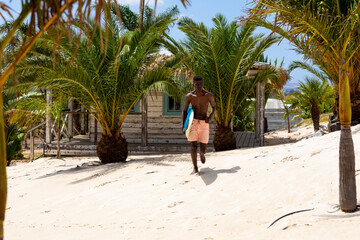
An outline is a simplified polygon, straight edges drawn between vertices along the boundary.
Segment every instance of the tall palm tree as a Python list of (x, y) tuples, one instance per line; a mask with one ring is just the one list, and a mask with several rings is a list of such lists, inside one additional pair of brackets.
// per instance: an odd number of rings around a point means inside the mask
[(231, 123), (234, 115), (239, 107), (244, 105), (243, 103), (254, 89), (256, 83), (267, 78), (276, 78), (276, 69), (271, 67), (266, 70), (259, 72), (254, 79), (248, 79), (247, 73), (261, 54), (274, 43), (278, 41), (278, 37), (271, 36), (266, 38), (262, 35), (254, 35), (255, 26), (247, 24), (239, 28), (235, 22), (228, 23), (224, 16), (217, 14), (213, 19), (214, 27), (210, 29), (206, 27), (203, 23), (196, 23), (189, 18), (184, 18), (179, 21), (179, 29), (186, 33), (187, 40), (180, 45), (175, 45), (168, 48), (176, 54), (183, 64), (195, 74), (203, 76), (204, 82), (204, 88), (213, 93), (217, 107), (215, 114), (216, 129), (213, 144), (216, 151), (227, 150), (236, 148), (236, 140), (234, 134), (231, 130)]
[[(116, 23), (117, 18), (104, 19), (104, 24), (108, 24), (108, 27), (96, 28), (92, 19), (86, 22), (88, 31), (83, 31), (79, 47), (63, 39), (56, 48), (60, 48), (60, 52), (56, 56), (61, 58), (57, 66), (53, 66), (51, 62), (52, 57), (49, 50), (53, 48), (50, 33), (46, 34), (36, 42), (33, 49), (34, 54), (27, 58), (23, 65), (19, 66), (18, 71), (19, 79), (33, 77), (39, 88), (52, 88), (71, 96), (88, 109), (102, 128), (103, 134), (97, 146), (97, 152), (102, 163), (125, 161), (128, 154), (127, 142), (121, 132), (124, 121), (134, 105), (146, 93), (152, 89), (163, 89), (167, 91), (173, 90), (170, 94), (175, 94), (176, 85), (172, 77), (171, 69), (160, 66), (150, 67), (152, 55), (158, 51), (163, 34), (168, 28), (169, 24), (174, 21), (175, 9), (172, 9), (165, 13), (161, 14), (150, 22), (143, 22), (141, 28), (134, 31), (122, 32)], [(108, 39), (107, 48), (102, 50), (100, 34)], [(71, 63), (69, 62), (75, 49), (79, 48)], [(73, 32), (81, 31), (83, 29), (79, 28)], [(107, 33), (105, 29), (111, 29)]]
[(320, 104), (327, 102), (331, 102), (334, 98), (332, 94), (332, 90), (330, 86), (325, 82), (323, 82), (317, 79), (306, 78), (304, 82), (300, 82), (299, 86), (297, 89), (301, 92), (293, 92), (294, 99), (293, 97), (292, 108), (301, 105), (310, 105), (311, 118), (313, 122), (314, 131), (319, 131), (320, 109)]
[[(334, 81), (339, 92), (339, 114), (341, 125), (341, 131), (339, 153), (339, 167), (340, 177), (339, 190), (340, 208), (346, 212), (351, 212), (355, 210), (357, 202), (356, 197), (355, 166), (355, 159), (354, 148), (350, 126), (352, 114), (351, 103), (351, 89), (355, 89), (359, 90), (359, 73), (357, 69), (359, 66), (359, 56), (360, 44), (359, 40), (360, 32), (360, 23), (358, 17), (360, 5), (357, 0), (337, 1), (320, 1), (316, 0), (303, 2), (282, 0), (256, 0), (256, 5), (250, 12), (250, 21), (258, 24), (278, 33), (285, 38), (294, 44), (311, 59)], [(274, 22), (267, 21), (266, 16), (275, 15)]]

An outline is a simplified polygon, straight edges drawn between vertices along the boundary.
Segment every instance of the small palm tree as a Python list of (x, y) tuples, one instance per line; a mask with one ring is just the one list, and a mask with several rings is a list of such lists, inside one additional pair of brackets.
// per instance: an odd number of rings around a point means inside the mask
[(284, 121), (285, 119), (287, 120), (288, 132), (289, 133), (291, 132), (290, 115), (290, 114), (298, 112), (291, 106), (291, 103), (294, 98), (295, 99), (292, 95), (288, 95), (286, 96), (285, 92), (281, 89), (275, 89), (276, 97), (278, 99), (281, 101), (284, 108)]
[(184, 18), (179, 21), (179, 28), (186, 34), (187, 38), (185, 42), (181, 45), (174, 45), (171, 49), (181, 61), (179, 61), (196, 75), (201, 75), (204, 80), (204, 88), (213, 93), (217, 107), (215, 114), (216, 129), (213, 144), (216, 151), (227, 150), (236, 148), (236, 140), (234, 134), (231, 129), (231, 123), (233, 118), (239, 107), (247, 105), (243, 104), (258, 82), (270, 78), (276, 78), (277, 73), (275, 68), (269, 68), (258, 73), (254, 79), (248, 79), (247, 73), (261, 54), (269, 47), (279, 39), (273, 36), (266, 38), (262, 35), (254, 35), (255, 26), (245, 25), (239, 28), (235, 22), (228, 23), (224, 16), (217, 14), (213, 19), (214, 27), (210, 29), (206, 27), (202, 22), (198, 24), (189, 18)]
[(320, 111), (320, 107), (322, 103), (329, 103), (334, 102), (333, 90), (328, 84), (317, 79), (306, 78), (304, 83), (302, 81), (297, 89), (301, 92), (293, 92), (293, 97), (294, 95), (292, 107), (297, 107), (300, 105), (310, 105), (311, 118), (313, 122), (314, 131), (318, 131), (319, 129)]

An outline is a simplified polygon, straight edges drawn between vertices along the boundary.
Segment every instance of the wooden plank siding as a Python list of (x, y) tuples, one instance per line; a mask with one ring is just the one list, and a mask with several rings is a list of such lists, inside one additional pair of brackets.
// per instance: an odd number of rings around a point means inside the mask
[[(187, 144), (187, 139), (181, 131), (181, 116), (163, 116), (162, 94), (154, 94), (147, 97), (148, 105), (148, 120), (147, 124), (148, 128), (148, 144)], [(142, 123), (141, 114), (129, 114), (124, 122), (122, 132), (129, 143), (136, 143), (141, 144), (141, 139)], [(91, 115), (90, 120), (90, 141), (94, 143), (95, 141), (95, 120)], [(210, 123), (210, 135), (209, 144), (212, 144), (212, 142), (215, 130), (215, 123), (212, 119)], [(98, 123), (97, 132), (97, 140), (101, 139), (102, 130)]]

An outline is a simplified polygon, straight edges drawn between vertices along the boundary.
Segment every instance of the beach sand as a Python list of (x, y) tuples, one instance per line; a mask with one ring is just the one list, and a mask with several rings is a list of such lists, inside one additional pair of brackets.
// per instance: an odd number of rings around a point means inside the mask
[[(127, 164), (120, 163), (101, 165), (96, 157), (76, 157), (59, 159), (49, 158), (42, 158), (30, 163), (18, 163), (8, 168), (9, 191), (5, 227), (5, 240), (80, 240), (157, 239), (201, 240), (222, 239), (226, 240), (239, 239), (360, 239), (360, 212), (344, 213), (338, 210), (338, 157), (340, 132), (329, 133), (322, 136), (313, 136), (312, 126), (292, 130), (289, 135), (286, 130), (266, 133), (266, 142), (268, 146), (222, 152), (212, 152), (207, 154), (207, 161), (204, 165), (199, 162), (200, 175), (190, 175), (192, 168), (189, 154), (155, 155), (145, 155), (129, 156)], [(360, 124), (352, 128), (356, 159), (356, 173), (359, 174), (360, 138)], [(278, 218), (293, 211), (311, 210), (290, 215), (279, 220), (270, 227), (268, 226)], [(360, 186), (359, 175), (356, 186)]]

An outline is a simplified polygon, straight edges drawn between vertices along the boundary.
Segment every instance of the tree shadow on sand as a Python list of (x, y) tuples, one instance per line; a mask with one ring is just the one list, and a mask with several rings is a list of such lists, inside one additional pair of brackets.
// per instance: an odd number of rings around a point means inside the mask
[(232, 169), (222, 169), (216, 170), (206, 167), (208, 168), (201, 168), (200, 172), (200, 176), (206, 185), (209, 185), (213, 183), (217, 178), (218, 174), (225, 173), (235, 173), (242, 168), (238, 166), (234, 167), (230, 168)]
[[(147, 156), (142, 159), (133, 159), (129, 158), (129, 161), (123, 162), (103, 164), (99, 161), (91, 161), (83, 163), (76, 164), (69, 166), (63, 165), (65, 166), (56, 166), (60, 169), (55, 170), (54, 172), (50, 173), (37, 177), (37, 179), (42, 179), (51, 177), (61, 175), (77, 174), (85, 172), (90, 173), (87, 177), (79, 179), (70, 183), (75, 184), (90, 180), (96, 177), (107, 175), (119, 170), (127, 167), (135, 163), (139, 163), (143, 164), (167, 166), (174, 166), (171, 164), (163, 162), (168, 160), (168, 156), (155, 157)], [(64, 165), (67, 161), (63, 159), (54, 159), (64, 161)], [(48, 160), (54, 160), (53, 158)], [(65, 169), (61, 169), (62, 167)]]

